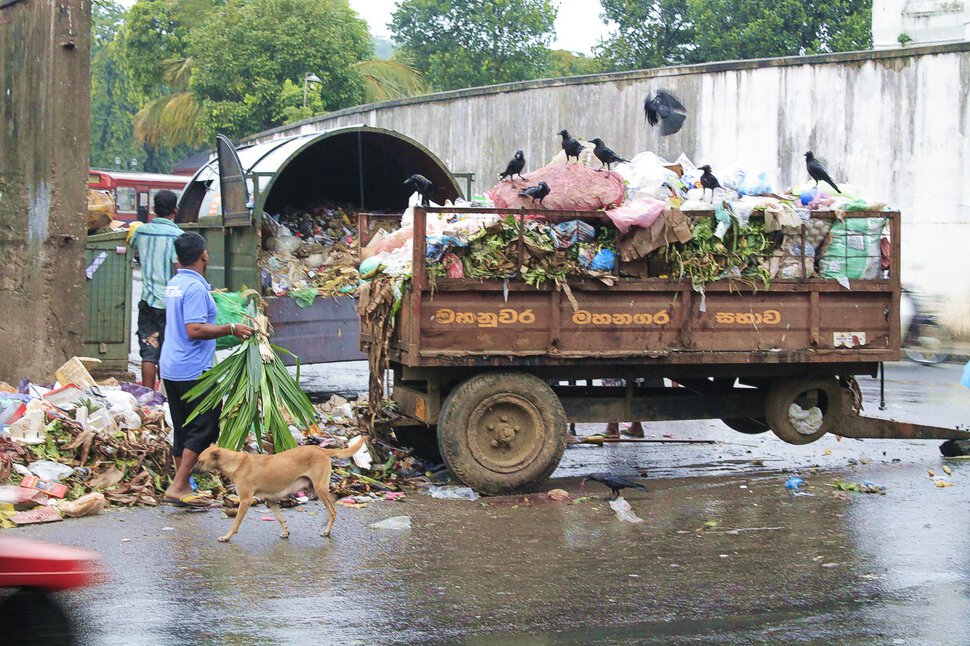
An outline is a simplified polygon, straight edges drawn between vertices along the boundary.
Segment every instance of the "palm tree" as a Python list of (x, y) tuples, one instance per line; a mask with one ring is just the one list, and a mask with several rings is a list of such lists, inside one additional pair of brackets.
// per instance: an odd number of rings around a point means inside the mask
[(402, 57), (397, 57), (387, 60), (380, 60), (376, 59), (361, 61), (350, 66), (363, 78), (365, 85), (365, 104), (414, 96), (428, 92), (428, 88), (420, 71), (415, 68), (410, 60)]
[(192, 58), (181, 58), (164, 61), (163, 80), (173, 91), (150, 102), (134, 116), (135, 136), (139, 142), (157, 149), (166, 146), (186, 145), (198, 149), (208, 138), (200, 125), (201, 105), (189, 89), (189, 83), (192, 71)]

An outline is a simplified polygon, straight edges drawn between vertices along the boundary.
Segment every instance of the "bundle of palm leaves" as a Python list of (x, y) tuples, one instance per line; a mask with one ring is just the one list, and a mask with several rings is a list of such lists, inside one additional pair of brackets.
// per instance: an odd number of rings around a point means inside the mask
[[(287, 350), (269, 343), (269, 323), (265, 315), (259, 314), (252, 318), (255, 334), (245, 341), (230, 355), (205, 374), (198, 384), (186, 394), (186, 400), (199, 402), (187, 422), (224, 402), (220, 416), (220, 433), (218, 445), (233, 450), (241, 450), (251, 432), (255, 435), (257, 447), (261, 450), (264, 430), (269, 434), (276, 452), (296, 447), (296, 443), (288, 428), (290, 423), (306, 428), (314, 422), (315, 409), (299, 385), (299, 359)], [(297, 361), (297, 374), (295, 380), (279, 358), (278, 353), (291, 354)]]

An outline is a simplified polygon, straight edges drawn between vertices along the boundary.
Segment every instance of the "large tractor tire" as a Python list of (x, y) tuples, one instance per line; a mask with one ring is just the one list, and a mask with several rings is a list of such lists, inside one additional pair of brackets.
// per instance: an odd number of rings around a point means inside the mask
[(450, 393), (443, 404), (438, 421), (438, 445), (445, 462), (454, 475), (465, 484), (480, 492), (488, 494), (505, 494), (534, 488), (546, 480), (559, 464), (566, 446), (567, 421), (561, 402), (548, 384), (531, 374), (510, 372), (479, 374), (461, 383)]

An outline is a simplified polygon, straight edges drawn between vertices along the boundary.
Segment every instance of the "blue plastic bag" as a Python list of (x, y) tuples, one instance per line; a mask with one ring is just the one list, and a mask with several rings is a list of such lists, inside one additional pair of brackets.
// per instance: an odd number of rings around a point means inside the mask
[(616, 257), (614, 252), (608, 249), (601, 249), (593, 259), (591, 266), (592, 271), (613, 271), (616, 261)]

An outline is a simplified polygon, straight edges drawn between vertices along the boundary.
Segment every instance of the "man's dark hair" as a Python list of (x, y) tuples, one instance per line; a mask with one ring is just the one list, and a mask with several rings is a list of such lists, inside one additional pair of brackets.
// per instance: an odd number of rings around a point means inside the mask
[(199, 259), (207, 247), (205, 239), (198, 232), (186, 232), (176, 238), (174, 245), (179, 264), (185, 267), (192, 265)]
[(154, 210), (156, 215), (162, 217), (166, 217), (172, 214), (176, 207), (177, 201), (177, 196), (173, 191), (165, 189), (159, 191), (154, 198)]

